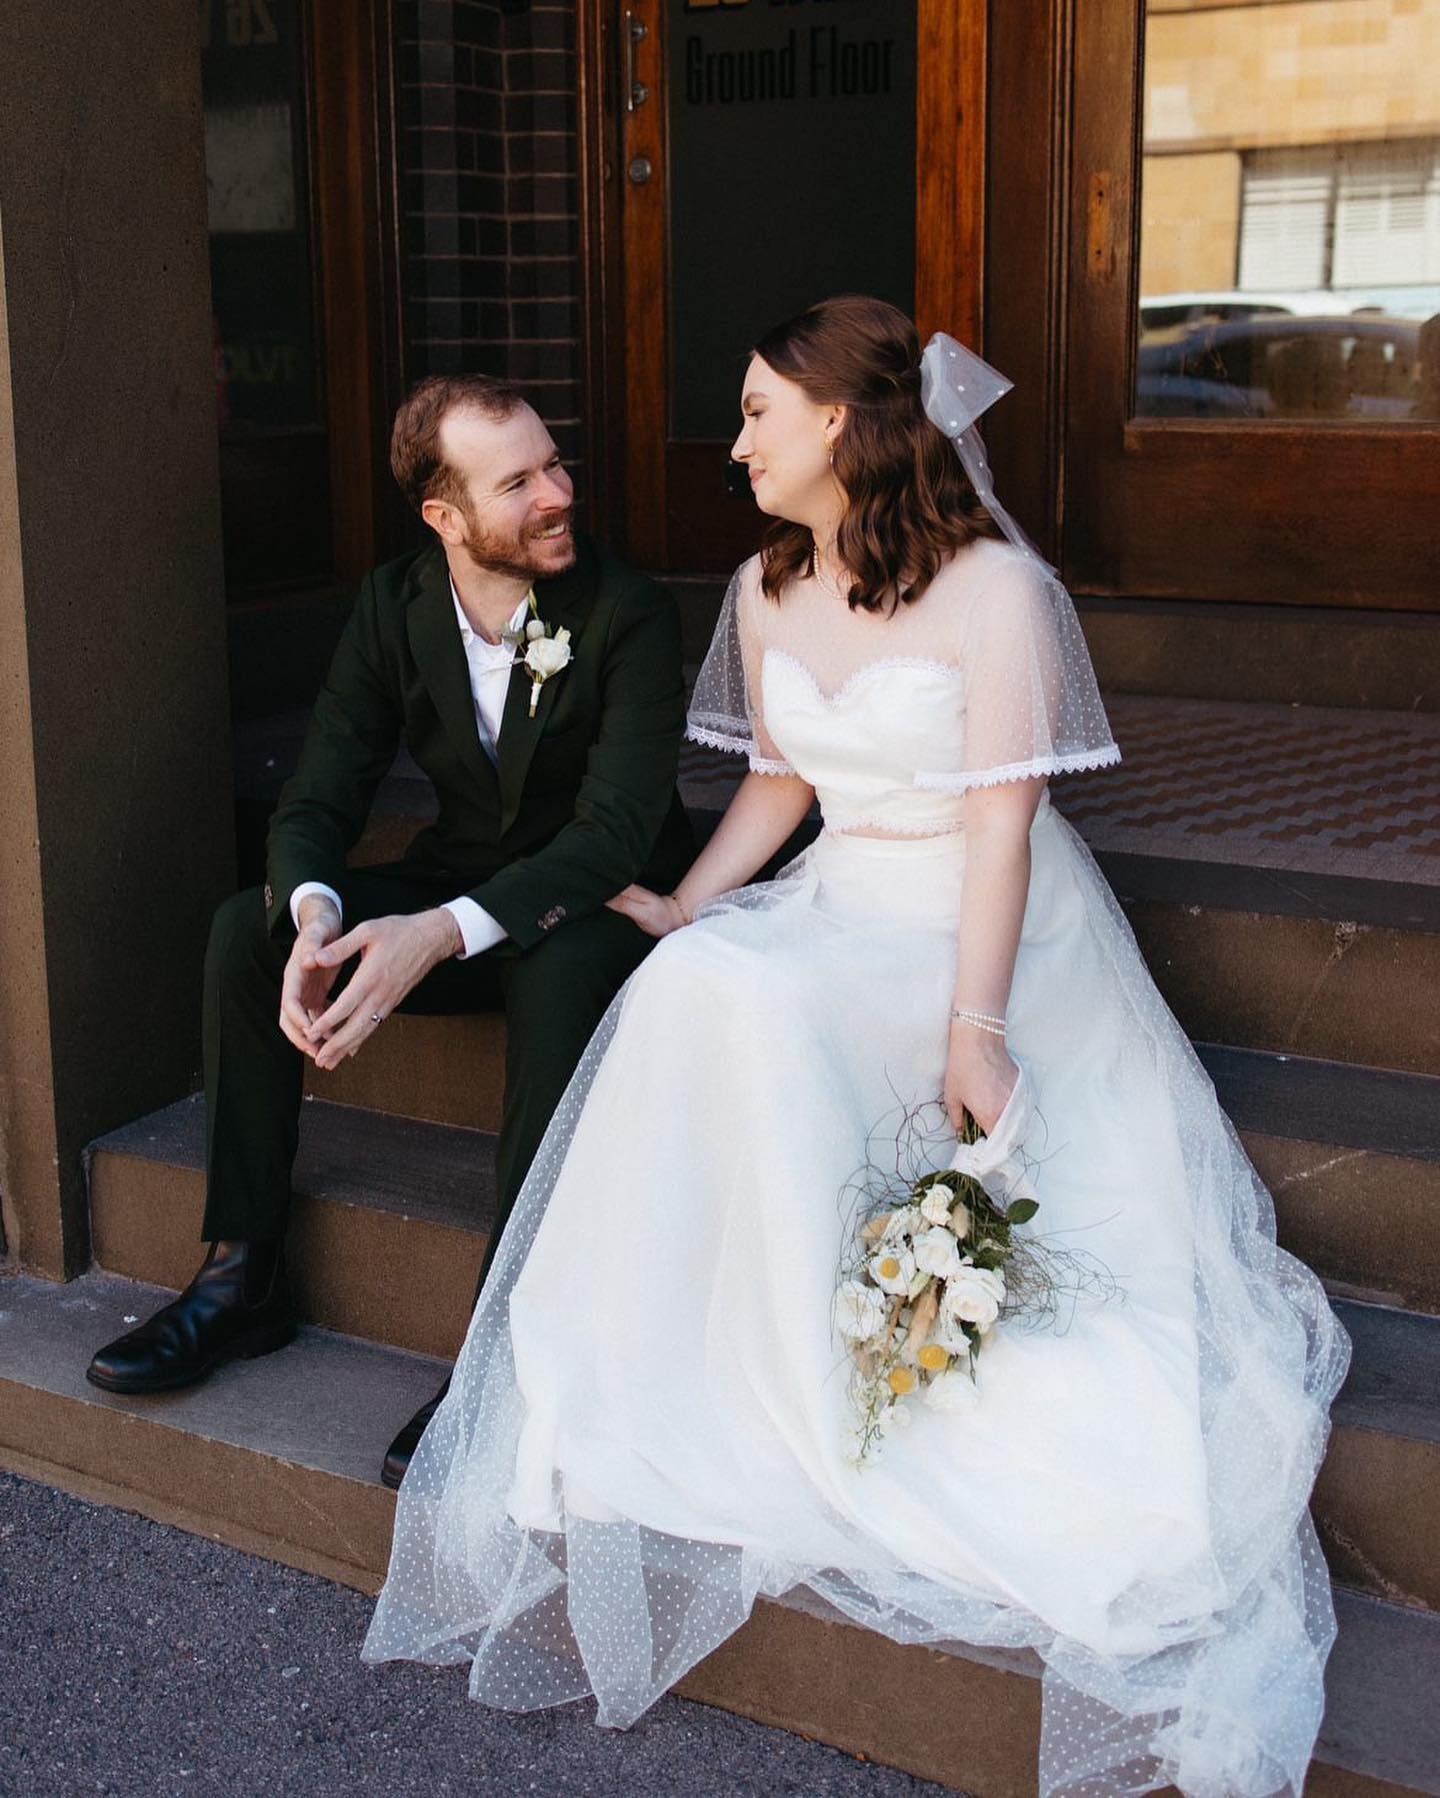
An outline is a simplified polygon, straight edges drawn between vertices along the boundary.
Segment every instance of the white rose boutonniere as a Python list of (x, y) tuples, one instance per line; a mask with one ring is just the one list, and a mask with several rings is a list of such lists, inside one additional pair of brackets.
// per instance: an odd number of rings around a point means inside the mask
[(552, 633), (539, 617), (533, 592), (529, 603), (533, 616), (525, 626), (526, 647), (522, 661), (533, 679), (528, 715), (533, 718), (536, 714), (541, 691), (545, 682), (568, 666), (572, 658), (570, 631), (564, 627)]

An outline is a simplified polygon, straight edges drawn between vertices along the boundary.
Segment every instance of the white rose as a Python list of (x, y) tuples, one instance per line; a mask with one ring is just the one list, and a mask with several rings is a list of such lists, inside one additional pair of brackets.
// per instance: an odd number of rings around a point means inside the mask
[(961, 1273), (961, 1262), (959, 1250), (954, 1234), (944, 1225), (938, 1224), (914, 1239), (914, 1256), (917, 1269), (931, 1275), (948, 1278)]
[(837, 1333), (851, 1342), (865, 1342), (883, 1326), (887, 1310), (884, 1300), (875, 1288), (861, 1281), (852, 1279), (845, 1282), (837, 1289), (834, 1304), (834, 1320)]
[(531, 641), (525, 655), (525, 665), (536, 678), (544, 680), (563, 670), (571, 659), (572, 653), (569, 644), (570, 631), (563, 629), (552, 638), (539, 637)]
[(972, 1412), (979, 1402), (977, 1389), (968, 1372), (951, 1370), (929, 1383), (924, 1395), (924, 1401), (928, 1407), (941, 1413), (962, 1414)]
[(921, 1215), (931, 1225), (946, 1225), (956, 1198), (955, 1189), (938, 1181), (928, 1188), (920, 1205)]
[(886, 1240), (868, 1263), (868, 1271), (872, 1280), (885, 1292), (908, 1297), (910, 1286), (916, 1275), (916, 1267), (913, 1254), (907, 1246)]
[(527, 641), (534, 641), (545, 637), (545, 625), (539, 619), (533, 618), (525, 624), (525, 636)]
[(953, 1317), (979, 1325), (983, 1331), (995, 1323), (1005, 1296), (1004, 1281), (997, 1272), (963, 1264), (958, 1272), (947, 1280), (942, 1301), (942, 1309)]

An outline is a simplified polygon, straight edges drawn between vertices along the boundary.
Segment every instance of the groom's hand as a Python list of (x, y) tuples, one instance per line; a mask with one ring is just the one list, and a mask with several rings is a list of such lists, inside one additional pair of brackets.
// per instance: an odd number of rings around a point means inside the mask
[(321, 1070), (333, 1070), (359, 1047), (407, 995), (438, 964), (464, 947), (460, 928), (451, 912), (442, 907), (416, 914), (386, 917), (362, 923), (321, 950), (315, 959), (333, 976), (350, 956), (360, 954), (360, 964), (343, 993), (306, 1027), (309, 1050)]
[(342, 920), (332, 901), (314, 893), (299, 902), (299, 929), (283, 975), (279, 1021), (281, 1030), (288, 1040), (305, 1054), (314, 1057), (315, 1047), (306, 1033), (325, 1008), (339, 967), (326, 967), (319, 962), (320, 953), (340, 935)]

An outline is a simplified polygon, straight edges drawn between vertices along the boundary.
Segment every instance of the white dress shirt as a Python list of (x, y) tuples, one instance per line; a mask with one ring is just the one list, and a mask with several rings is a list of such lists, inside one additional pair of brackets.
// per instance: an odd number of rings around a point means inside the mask
[[(465, 614), (452, 578), (450, 584), (457, 622), (466, 657), (479, 739), (489, 758), (498, 763), (498, 742), (511, 671), (517, 652), (508, 642), (491, 643), (472, 628)], [(443, 904), (456, 920), (463, 940), (456, 959), (467, 959), (494, 946), (508, 935), (503, 926), (470, 897), (463, 895)], [(313, 881), (300, 883), (291, 894), (290, 911), (298, 930), (300, 901), (313, 893), (330, 899), (343, 920), (343, 908), (338, 894), (327, 883)], [(522, 631), (526, 622), (530, 601), (529, 593), (509, 619), (508, 630)]]

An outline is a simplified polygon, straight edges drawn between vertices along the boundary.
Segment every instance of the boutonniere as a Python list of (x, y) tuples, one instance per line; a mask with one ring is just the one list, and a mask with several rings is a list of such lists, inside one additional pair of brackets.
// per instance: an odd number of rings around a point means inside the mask
[(529, 607), (532, 615), (524, 627), (525, 650), (523, 660), (532, 682), (528, 715), (533, 718), (536, 713), (543, 683), (569, 666), (572, 656), (570, 644), (571, 634), (566, 627), (553, 632), (539, 617), (537, 604), (533, 591), (529, 597)]

